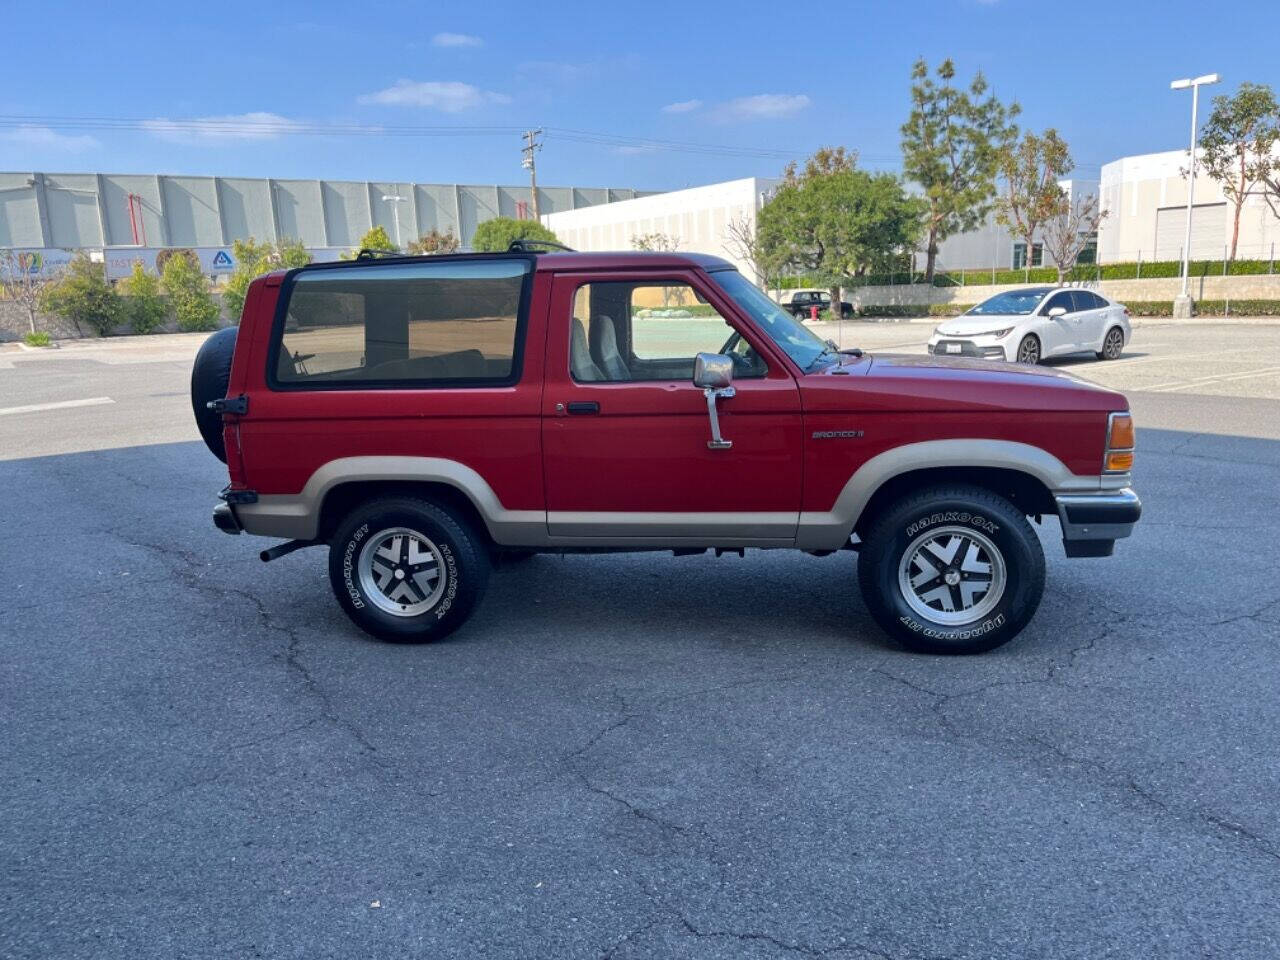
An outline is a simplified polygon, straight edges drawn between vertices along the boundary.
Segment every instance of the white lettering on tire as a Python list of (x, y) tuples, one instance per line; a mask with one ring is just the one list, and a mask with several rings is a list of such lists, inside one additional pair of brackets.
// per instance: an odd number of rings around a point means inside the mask
[(931, 526), (947, 523), (969, 524), (993, 535), (1000, 529), (999, 525), (983, 516), (965, 511), (946, 511), (932, 514), (911, 523), (906, 529), (906, 535), (910, 537)]
[(364, 524), (354, 532), (344, 551), (343, 560), (343, 578), (348, 593), (354, 607), (358, 609), (364, 609), (365, 605), (358, 588), (353, 578), (355, 553), (361, 542), (367, 534), (369, 529), (368, 524)]
[(931, 639), (956, 640), (965, 640), (978, 638), (1002, 626), (1005, 622), (1005, 615), (1001, 613), (970, 628), (962, 630), (938, 630), (920, 623), (908, 616), (900, 616), (899, 621), (913, 631)]

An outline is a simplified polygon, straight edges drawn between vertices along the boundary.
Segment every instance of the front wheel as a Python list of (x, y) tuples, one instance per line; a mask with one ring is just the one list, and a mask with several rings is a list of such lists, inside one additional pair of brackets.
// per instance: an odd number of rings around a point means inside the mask
[(414, 498), (384, 498), (357, 506), (340, 525), (329, 548), (329, 573), (334, 594), (349, 617), (367, 633), (384, 640), (396, 642), (425, 642), (438, 639), (458, 628), (468, 619), (484, 592), (490, 572), (488, 551), (465, 521), (436, 504)]
[(1039, 339), (1034, 335), (1027, 335), (1020, 341), (1016, 356), (1017, 362), (1032, 365), (1039, 364), (1041, 357), (1041, 345)]
[(1035, 613), (1044, 590), (1045, 566), (1041, 545), (1023, 514), (1005, 499), (977, 486), (946, 486), (919, 491), (890, 508), (867, 532), (859, 552), (858, 573), (861, 590), (871, 615), (883, 629), (913, 651), (935, 654), (973, 654), (992, 650), (1015, 637)]

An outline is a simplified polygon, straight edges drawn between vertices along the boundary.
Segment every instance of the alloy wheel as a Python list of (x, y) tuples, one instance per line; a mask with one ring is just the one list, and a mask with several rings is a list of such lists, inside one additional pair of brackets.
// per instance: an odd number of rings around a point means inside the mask
[(1019, 363), (1034, 365), (1039, 363), (1040, 355), (1040, 346), (1039, 341), (1034, 337), (1030, 336), (1023, 339), (1019, 347), (1017, 358)]
[(1117, 359), (1121, 354), (1123, 347), (1123, 334), (1119, 328), (1112, 328), (1108, 333), (1104, 343), (1103, 353), (1106, 359)]
[(921, 534), (907, 546), (899, 565), (899, 587), (907, 604), (917, 616), (931, 622), (953, 626), (980, 620), (992, 611), (1002, 599), (1007, 581), (1006, 565), (1002, 553), (989, 538), (974, 529), (960, 526), (946, 526)]
[(381, 530), (369, 538), (359, 556), (358, 573), (362, 591), (372, 604), (384, 612), (397, 616), (412, 617), (423, 614), (436, 605), (445, 590), (444, 559), (436, 544), (419, 532), (403, 527)]

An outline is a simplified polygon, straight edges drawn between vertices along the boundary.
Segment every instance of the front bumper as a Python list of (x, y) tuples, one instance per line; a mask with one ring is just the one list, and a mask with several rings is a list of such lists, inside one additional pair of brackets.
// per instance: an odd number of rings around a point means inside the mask
[(1060, 494), (1055, 496), (1063, 536), (1064, 548), (1068, 557), (1108, 556), (1112, 554), (1115, 540), (1129, 536), (1141, 515), (1141, 501), (1131, 488), (1126, 487), (1121, 489), (1089, 493)]
[(931, 355), (996, 360), (1009, 360), (1009, 354), (1004, 345), (993, 337), (966, 338), (958, 336), (936, 335), (929, 340), (929, 351)]

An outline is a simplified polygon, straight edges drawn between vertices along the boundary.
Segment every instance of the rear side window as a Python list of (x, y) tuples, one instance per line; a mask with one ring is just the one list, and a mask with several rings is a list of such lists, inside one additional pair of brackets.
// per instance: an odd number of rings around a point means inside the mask
[(518, 374), (520, 320), (523, 297), (531, 265), (527, 259), (512, 259), (381, 265), (303, 271), (293, 276), (273, 358), (273, 384), (282, 387), (401, 387), (407, 384), (498, 384), (514, 382)]

